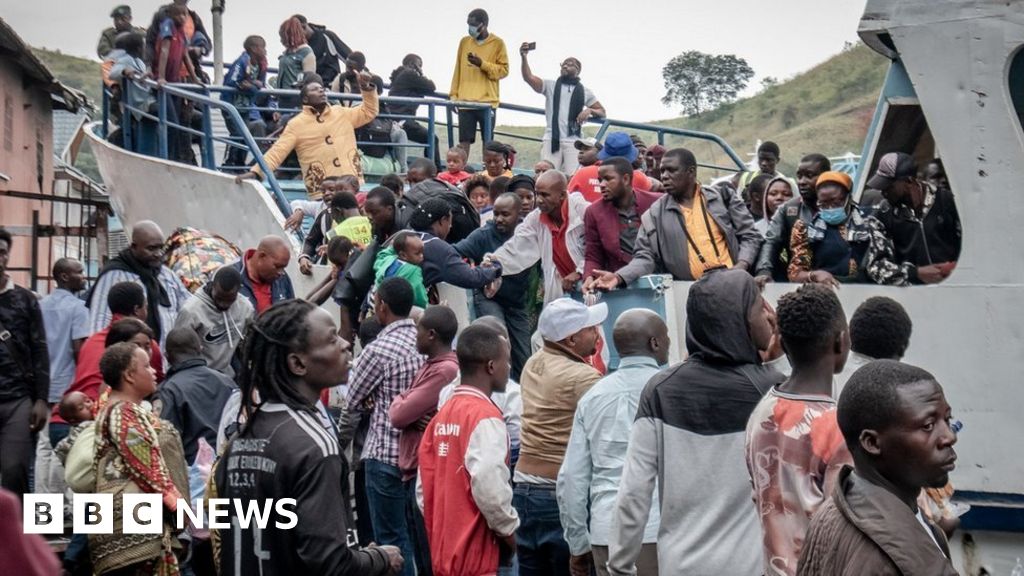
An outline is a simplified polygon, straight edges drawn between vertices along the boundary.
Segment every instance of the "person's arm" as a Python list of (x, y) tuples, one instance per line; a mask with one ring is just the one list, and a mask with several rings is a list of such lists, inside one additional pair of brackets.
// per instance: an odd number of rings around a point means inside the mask
[(50, 379), (50, 364), (44, 323), (39, 302), (31, 293), (28, 297), (29, 329), (29, 340), (28, 344), (31, 360), (32, 376), (34, 380), (33, 393), (34, 403), (30, 425), (33, 431), (37, 431), (44, 426), (49, 415), (49, 410), (46, 404), (48, 399)]
[(501, 263), (503, 275), (515, 275), (528, 269), (539, 261), (541, 257), (539, 243), (540, 225), (538, 212), (533, 211), (526, 218), (517, 228), (513, 236), (489, 256), (493, 259)]
[(465, 60), (467, 56), (464, 52), (464, 46), (466, 46), (465, 37), (460, 43), (457, 51), (454, 69), (449, 91), (449, 99), (456, 102), (459, 98), (459, 86), (461, 82), (461, 69), (463, 61)]
[(893, 242), (882, 222), (873, 215), (868, 218), (867, 223), (870, 230), (870, 239), (865, 260), (865, 267), (868, 277), (877, 284), (907, 286), (911, 284), (917, 273), (916, 266), (908, 262), (900, 263), (896, 261)]
[(790, 259), (787, 271), (788, 279), (792, 282), (802, 283), (806, 282), (811, 271), (811, 267), (813, 254), (810, 248), (807, 232), (807, 228), (804, 220), (798, 220), (795, 224), (791, 235), (790, 248)]
[(609, 550), (608, 573), (615, 576), (636, 575), (635, 563), (641, 551), (642, 542), (652, 503), (652, 497), (659, 474), (659, 457), (660, 421), (653, 417), (651, 408), (646, 405), (651, 400), (643, 399), (632, 430), (619, 488), (612, 528), (609, 534)]
[(120, 404), (121, 418), (108, 418), (109, 436), (125, 465), (122, 470), (145, 493), (161, 494), (163, 502), (167, 509), (173, 512), (177, 510), (177, 501), (182, 497), (173, 482), (162, 455), (158, 440), (158, 434), (152, 425), (151, 416), (142, 406), (127, 401)]
[(302, 63), (302, 70), (304, 74), (309, 73), (316, 73), (316, 59), (315, 55), (311, 49), (307, 53), (303, 58)]
[(194, 64), (190, 56), (186, 55), (183, 58), (183, 62), (185, 66), (191, 81), (198, 84), (202, 82), (196, 71)]
[(323, 226), (323, 218), (331, 216), (328, 210), (324, 210), (318, 214), (314, 221), (314, 223), (309, 232), (304, 239), (302, 251), (298, 259), (300, 263), (304, 260), (315, 261), (317, 257), (317, 249), (323, 244), (324, 236), (322, 228)]
[(508, 76), (509, 70), (509, 66), (506, 48), (503, 41), (499, 41), (498, 51), (493, 61), (482, 60), (479, 67), (490, 80), (494, 81), (498, 81)]
[(360, 76), (360, 87), (363, 99), (361, 103), (357, 106), (346, 109), (350, 116), (353, 128), (359, 128), (368, 124), (377, 117), (379, 110), (378, 86), (373, 85), (368, 81), (364, 81), (362, 74)]
[(721, 194), (727, 201), (727, 209), (737, 240), (738, 246), (735, 266), (745, 270), (752, 271), (757, 260), (761, 246), (764, 240), (755, 227), (753, 217), (743, 202), (740, 194), (730, 191)]
[(332, 271), (306, 296), (305, 300), (313, 303), (317, 305), (321, 305), (330, 297), (337, 282), (337, 273)]
[(347, 544), (347, 529), (343, 515), (338, 512), (339, 487), (341, 483), (341, 462), (337, 454), (329, 457), (316, 459), (308, 469), (302, 472), (291, 492), (296, 502), (294, 510), (299, 520), (293, 530), (294, 541), (297, 545), (295, 552), (310, 574), (329, 574), (342, 576), (385, 575), (391, 573), (388, 555), (383, 549), (371, 547), (363, 550), (351, 550)]
[[(289, 122), (282, 133), (277, 140), (265, 154), (263, 158), (269, 170), (273, 172), (279, 167), (294, 149), (297, 142), (297, 136), (293, 128), (293, 123)], [(254, 165), (248, 174), (256, 175), (256, 177), (262, 177), (262, 170), (258, 165)]]
[(465, 467), (470, 479), (470, 488), (474, 502), (484, 517), (490, 529), (500, 537), (509, 536), (515, 532), (520, 522), (518, 515), (512, 504), (512, 491), (509, 481), (510, 472), (507, 464), (509, 439), (503, 420), (496, 418), (488, 418), (477, 423), (471, 434), (465, 454)]
[(495, 268), (473, 267), (466, 263), (455, 249), (449, 243), (439, 240), (430, 241), (430, 244), (438, 244), (432, 249), (440, 256), (442, 281), (458, 287), (472, 289), (481, 288), (499, 276), (499, 270)]
[(470, 233), (467, 237), (452, 246), (462, 257), (478, 265), (483, 259), (486, 253), (486, 249), (483, 241), (483, 237), (486, 232), (486, 228), (480, 228)]
[(421, 380), (420, 376), (425, 369), (429, 369), (429, 365), (424, 364), (411, 387), (394, 398), (389, 409), (389, 416), (392, 426), (397, 429), (404, 429), (414, 425), (423, 417), (437, 412), (439, 395), (441, 388), (453, 379), (457, 373), (453, 365), (447, 369), (441, 369)]
[(590, 278), (593, 271), (596, 270), (604, 269), (606, 261), (604, 247), (601, 237), (601, 233), (595, 213), (598, 208), (598, 204), (594, 203), (586, 210), (584, 218), (585, 232), (585, 261), (583, 277)]
[(164, 38), (159, 41), (160, 45), (160, 57), (158, 63), (157, 82), (161, 84), (165, 82), (165, 76), (167, 68), (169, 55), (169, 50), (171, 42), (170, 38)]
[(591, 551), (588, 526), (591, 481), (592, 477), (592, 463), (588, 438), (581, 409), (577, 408), (568, 445), (563, 462), (557, 477), (556, 494), (565, 539), (573, 556), (580, 556)]
[(88, 311), (84, 305), (77, 305), (73, 311), (72, 334), (71, 332), (73, 357), (77, 363), (80, 351), (86, 340), (92, 333), (89, 324), (89, 316)]
[(383, 379), (386, 366), (384, 361), (379, 358), (375, 347), (371, 346), (363, 350), (359, 360), (352, 369), (349, 379), (349, 389), (347, 397), (347, 408), (349, 412), (359, 412), (363, 410), (363, 405), (380, 384)]
[(769, 222), (765, 235), (765, 241), (760, 249), (755, 268), (755, 276), (762, 276), (771, 279), (774, 268), (774, 262), (778, 257), (784, 244), (783, 234), (784, 216), (784, 211), (783, 207), (779, 207)]
[(532, 73), (532, 71), (528, 61), (528, 54), (527, 43), (523, 43), (520, 48), (521, 62), (521, 72), (523, 80), (536, 92), (541, 94), (543, 91), (543, 80)]
[(113, 46), (110, 41), (105, 31), (102, 33), (97, 45), (97, 55), (102, 61), (106, 56), (113, 48)]

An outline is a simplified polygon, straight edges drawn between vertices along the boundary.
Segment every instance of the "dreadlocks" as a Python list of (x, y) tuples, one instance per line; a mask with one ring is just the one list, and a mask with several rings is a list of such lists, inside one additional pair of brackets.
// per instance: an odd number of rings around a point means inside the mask
[[(306, 320), (310, 313), (317, 308), (305, 300), (293, 299), (275, 304), (264, 312), (248, 328), (242, 355), (242, 367), (237, 379), (241, 395), (240, 418), (248, 420), (262, 402), (272, 401), (282, 403), (294, 410), (311, 411), (310, 406), (293, 385), (295, 377), (288, 368), (288, 354), (307, 348), (309, 332)], [(254, 392), (259, 394), (259, 403)]]

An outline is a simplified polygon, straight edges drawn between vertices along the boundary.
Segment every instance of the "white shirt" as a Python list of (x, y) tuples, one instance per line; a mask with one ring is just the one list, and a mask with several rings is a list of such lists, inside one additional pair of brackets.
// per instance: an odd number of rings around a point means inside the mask
[[(580, 136), (570, 136), (568, 126), (569, 108), (573, 91), (577, 85), (563, 84), (559, 102), (559, 132), (561, 141), (574, 142)], [(543, 138), (550, 141), (552, 134), (552, 122), (554, 97), (556, 84), (556, 80), (543, 80), (542, 92), (545, 97), (545, 113), (546, 123)], [(597, 99), (591, 90), (584, 85), (584, 107), (590, 107), (596, 103)]]

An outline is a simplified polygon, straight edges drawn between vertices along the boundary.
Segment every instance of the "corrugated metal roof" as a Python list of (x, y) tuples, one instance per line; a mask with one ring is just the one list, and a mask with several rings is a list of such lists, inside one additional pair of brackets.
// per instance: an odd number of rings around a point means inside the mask
[(26, 74), (30, 78), (43, 86), (46, 91), (54, 98), (54, 108), (74, 112), (87, 103), (87, 98), (82, 92), (66, 86), (56, 79), (47, 67), (32, 52), (30, 48), (4, 19), (0, 17), (0, 57), (6, 57), (12, 59)]

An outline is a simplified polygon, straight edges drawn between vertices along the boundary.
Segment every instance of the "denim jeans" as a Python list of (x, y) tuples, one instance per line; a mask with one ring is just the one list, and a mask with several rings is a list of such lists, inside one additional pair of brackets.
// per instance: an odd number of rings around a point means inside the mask
[(415, 553), (415, 560), (417, 568), (417, 576), (432, 576), (432, 569), (429, 545), (423, 517), (416, 500), (416, 478), (404, 481), (407, 497), (407, 521), (410, 528), (410, 537), (412, 541)]
[(476, 315), (478, 318), (484, 316), (492, 316), (498, 318), (506, 327), (509, 333), (511, 348), (511, 373), (512, 379), (518, 382), (524, 365), (531, 354), (529, 315), (525, 306), (517, 307), (503, 306), (491, 299), (486, 298), (480, 290), (475, 290), (473, 296)]
[(519, 483), (514, 486), (513, 505), (519, 515), (521, 523), (516, 535), (519, 572), (520, 576), (569, 576), (569, 564), (570, 554), (567, 542), (564, 539), (554, 485), (538, 485)]
[(399, 548), (405, 561), (402, 576), (415, 576), (416, 569), (415, 555), (406, 514), (407, 494), (401, 478), (401, 473), (398, 467), (373, 459), (365, 459), (364, 465), (367, 496), (376, 544), (391, 545)]

